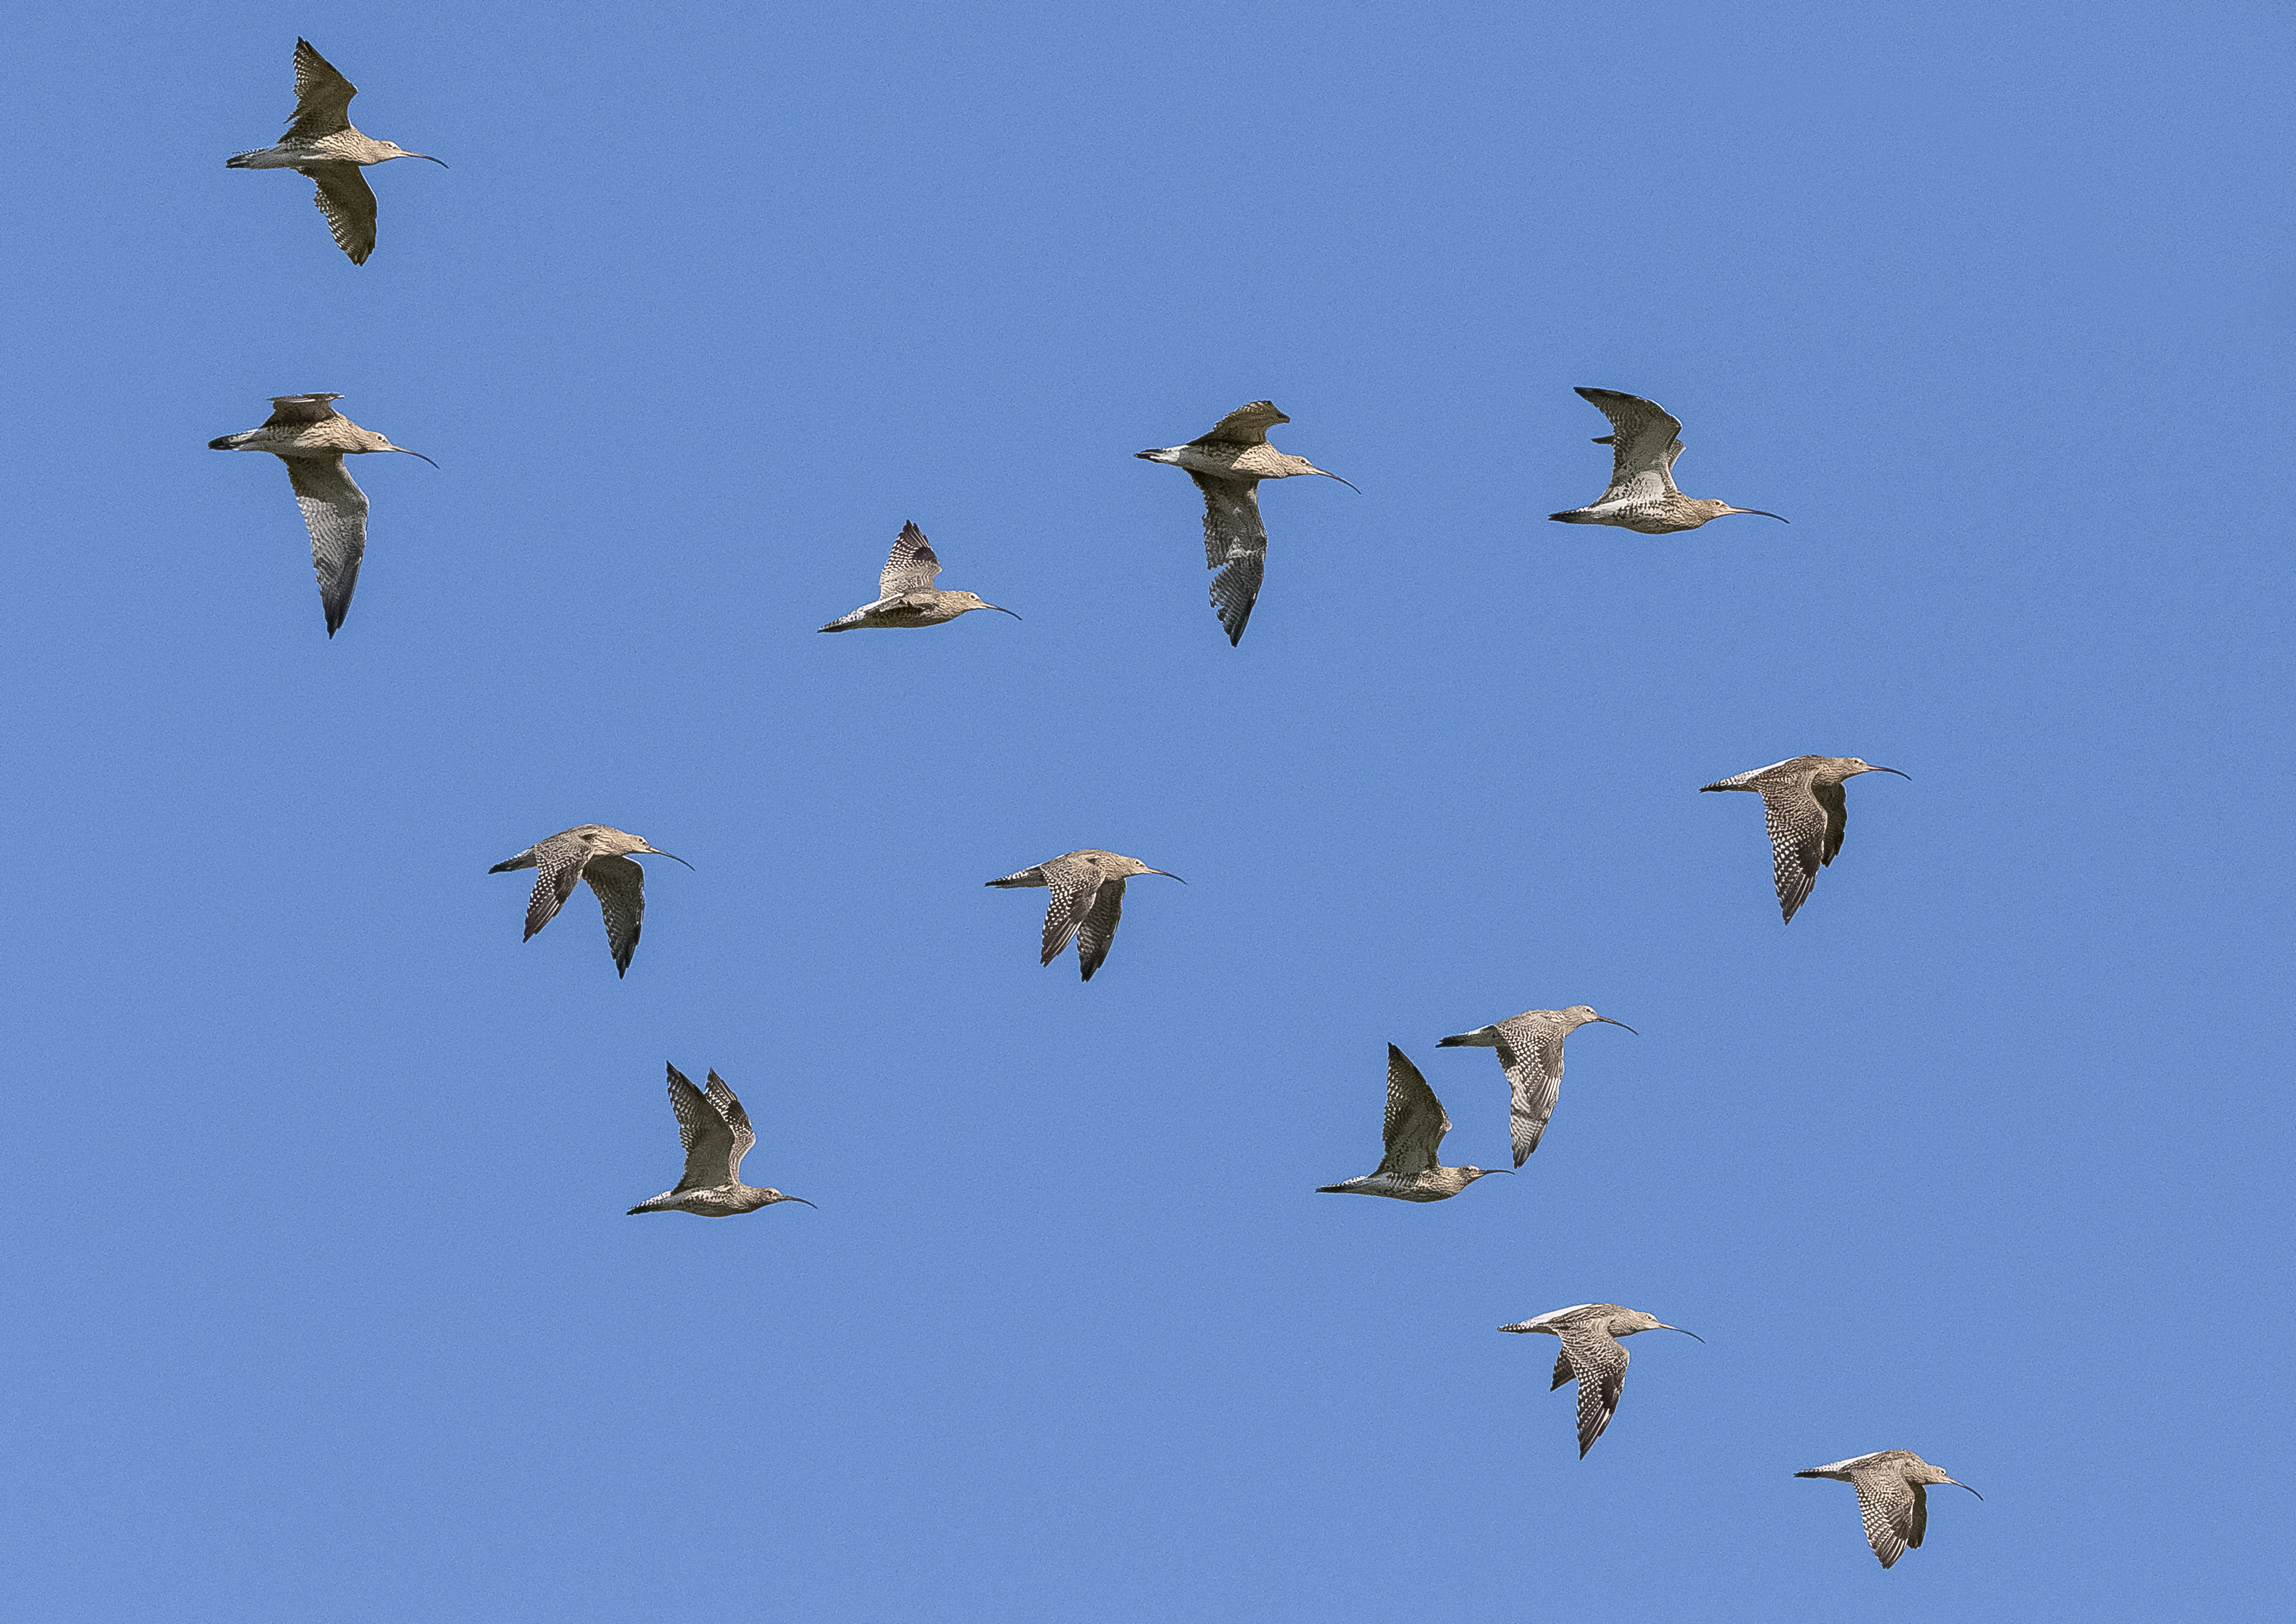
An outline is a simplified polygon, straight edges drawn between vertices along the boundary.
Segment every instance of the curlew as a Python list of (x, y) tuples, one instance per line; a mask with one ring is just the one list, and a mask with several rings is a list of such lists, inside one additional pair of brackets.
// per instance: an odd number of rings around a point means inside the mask
[(1619, 1340), (1652, 1328), (1674, 1329), (1702, 1341), (1697, 1334), (1659, 1321), (1649, 1314), (1612, 1304), (1581, 1304), (1549, 1312), (1523, 1322), (1497, 1327), (1504, 1333), (1553, 1334), (1562, 1341), (1549, 1391), (1575, 1378), (1578, 1382), (1577, 1418), (1579, 1455), (1581, 1459), (1611, 1423), (1622, 1391), (1623, 1377), (1630, 1357)]
[(357, 90), (305, 40), (299, 37), (294, 55), (297, 106), (283, 140), (273, 147), (234, 154), (226, 160), (230, 168), (294, 168), (316, 184), (316, 204), (325, 217), (334, 242), (355, 264), (364, 264), (374, 247), (377, 203), (359, 168), (403, 157), (424, 158), (446, 167), (444, 160), (366, 136), (349, 123), (348, 108)]
[(1808, 755), (1791, 759), (1702, 786), (1702, 791), (1740, 791), (1758, 793), (1763, 798), (1767, 827), (1774, 846), (1774, 880), (1784, 922), (1788, 923), (1809, 895), (1820, 868), (1830, 864), (1840, 850), (1846, 824), (1846, 778), (1876, 770), (1910, 777), (1897, 769), (1873, 766), (1858, 759)]
[(258, 429), (210, 440), (209, 449), (265, 451), (283, 460), (310, 537), (313, 559), (330, 639), (341, 626), (354, 592), (365, 545), (368, 498), (346, 471), (346, 455), (395, 451), (431, 462), (422, 454), (391, 445), (383, 435), (361, 428), (331, 407), (340, 394), (316, 393), (271, 398), (275, 412)]
[(1597, 1014), (1590, 1006), (1580, 1005), (1560, 1011), (1535, 1010), (1469, 1032), (1439, 1039), (1438, 1046), (1484, 1046), (1495, 1048), (1511, 1087), (1511, 1120), (1514, 1163), (1518, 1169), (1535, 1150), (1555, 1106), (1564, 1064), (1564, 1039), (1580, 1025), (1599, 1021), (1633, 1032), (1635, 1029)]
[(1613, 434), (1595, 439), (1595, 443), (1613, 445), (1613, 469), (1609, 487), (1594, 505), (1550, 514), (1552, 521), (1573, 523), (1615, 525), (1647, 534), (1663, 534), (1695, 529), (1719, 516), (1745, 513), (1786, 520), (1765, 511), (1739, 508), (1718, 500), (1685, 497), (1674, 483), (1671, 469), (1684, 446), (1677, 437), (1681, 422), (1652, 400), (1607, 390), (1578, 388), (1575, 391), (1602, 411), (1613, 425)]
[(527, 914), (524, 939), (529, 939), (554, 917), (580, 880), (586, 880), (601, 905), (611, 950), (619, 977), (627, 972), (639, 939), (644, 906), (644, 869), (625, 854), (662, 855), (685, 864), (685, 859), (653, 848), (642, 838), (603, 825), (588, 824), (564, 831), (488, 869), (490, 874), (534, 867), (539, 870)]
[(931, 584), (942, 567), (923, 533), (913, 522), (905, 524), (881, 574), (880, 598), (817, 629), (828, 634), (865, 628), (914, 627), (942, 624), (975, 610), (988, 609), (1020, 618), (1015, 612), (988, 603), (972, 592), (934, 590)]
[(1983, 1497), (1907, 1450), (1891, 1448), (1796, 1472), (1795, 1477), (1849, 1481), (1855, 1488), (1866, 1535), (1882, 1568), (1891, 1567), (1906, 1548), (1920, 1548), (1926, 1530), (1926, 1485), (1949, 1484), (1964, 1488), (1982, 1500)]
[(1506, 1170), (1439, 1165), (1439, 1144), (1452, 1126), (1446, 1111), (1419, 1070), (1398, 1047), (1389, 1045), (1388, 1089), (1383, 1128), (1384, 1155), (1374, 1173), (1318, 1188), (1316, 1193), (1361, 1193), (1417, 1202), (1438, 1202), (1453, 1196), (1483, 1176)]
[(775, 1189), (745, 1185), (739, 1178), (742, 1160), (757, 1140), (746, 1112), (729, 1086), (712, 1070), (708, 1075), (708, 1092), (696, 1087), (672, 1064), (668, 1067), (668, 1089), (687, 1161), (682, 1178), (673, 1189), (627, 1210), (628, 1215), (678, 1210), (703, 1217), (730, 1217), (789, 1200), (814, 1205), (804, 1198), (787, 1195)]
[(1222, 570), (1211, 585), (1210, 600), (1233, 646), (1239, 644), (1261, 586), (1267, 541), (1256, 493), (1259, 480), (1316, 473), (1354, 486), (1300, 457), (1278, 452), (1267, 442), (1267, 428), (1292, 421), (1267, 401), (1256, 401), (1231, 412), (1201, 438), (1181, 446), (1140, 451), (1137, 458), (1184, 467), (1203, 495), (1207, 568)]
[(1083, 980), (1089, 981), (1108, 955), (1119, 918), (1127, 879), (1146, 874), (1180, 878), (1122, 855), (1085, 848), (984, 884), (1006, 889), (1048, 887), (1051, 890), (1044, 928), (1041, 964), (1047, 965), (1075, 939)]

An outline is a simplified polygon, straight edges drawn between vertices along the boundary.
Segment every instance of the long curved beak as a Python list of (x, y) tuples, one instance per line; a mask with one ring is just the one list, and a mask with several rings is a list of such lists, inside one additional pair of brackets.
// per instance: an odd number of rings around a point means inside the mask
[(1327, 477), (1332, 478), (1359, 494), (1362, 494), (1359, 489), (1343, 478), (1327, 471), (1317, 469), (1314, 472)]
[(390, 450), (408, 455), (415, 455), (435, 468), (439, 466), (433, 460), (420, 453), (403, 447), (390, 447)]
[(412, 152), (403, 152), (402, 155), (422, 158), (439, 163), (443, 167), (449, 167), (444, 160), (430, 155)]
[(987, 604), (983, 606), (1001, 612), (1004, 612), (1015, 619), (1022, 619), (1016, 612), (995, 604)]
[(1751, 510), (1733, 508), (1729, 510), (1734, 513), (1771, 517), (1782, 522), (1792, 522), (1782, 516), (1761, 510)]
[[(667, 857), (677, 861), (692, 869), (693, 865), (676, 855), (648, 847), (646, 849), (646, 855), (660, 855)], [(798, 1198), (789, 1198), (791, 1199), (800, 1199)]]
[(1657, 1328), (1661, 1328), (1676, 1330), (1681, 1333), (1693, 1336), (1694, 1340), (1699, 1340), (1703, 1345), (1703, 1339), (1693, 1333), (1688, 1332), (1685, 1328), (1662, 1324)]
[(1625, 1023), (1617, 1021), (1609, 1018), (1596, 1016), (1595, 1020), (1603, 1023), (1617, 1025), (1635, 1035), (1639, 1035), (1637, 1031)]
[(1155, 870), (1152, 868), (1145, 872), (1174, 878), (1181, 883), (1187, 883), (1185, 880), (1176, 874), (1171, 874), (1168, 871)]
[(798, 1202), (817, 1210), (816, 1205), (805, 1198), (791, 1196), (783, 1196), (783, 1201)]
[(1907, 777), (1910, 782), (1910, 775), (1903, 774), (1900, 770), (1882, 767), (1870, 767), (1869, 770), (1888, 772), (1902, 777)]
[(1948, 1478), (1947, 1481), (1951, 1482), (1956, 1486), (1962, 1487), (1983, 1501), (1984, 1497), (1967, 1485)]

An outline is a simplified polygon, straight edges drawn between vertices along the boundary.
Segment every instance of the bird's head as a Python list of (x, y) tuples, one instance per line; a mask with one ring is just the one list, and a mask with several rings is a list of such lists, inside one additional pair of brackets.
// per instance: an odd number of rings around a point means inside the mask
[(1316, 467), (1306, 458), (1280, 453), (1280, 460), (1284, 465), (1284, 477), (1312, 474), (1333, 479), (1361, 494), (1358, 488), (1340, 476)]
[(1628, 1309), (1611, 1318), (1609, 1327), (1610, 1333), (1614, 1338), (1633, 1334), (1651, 1329), (1666, 1329), (1676, 1330), (1702, 1341), (1702, 1338), (1682, 1328), (1659, 1321), (1647, 1312)]
[(390, 452), (415, 455), (436, 468), (436, 463), (423, 454), (393, 445), (385, 436), (372, 431), (358, 429), (357, 432), (362, 442), (358, 449), (362, 453), (379, 453)]
[(1622, 1022), (1601, 1016), (1590, 1006), (1576, 1005), (1560, 1013), (1572, 1021), (1574, 1029), (1578, 1026), (1591, 1022), (1597, 1022), (1616, 1025), (1633, 1033), (1635, 1029)]
[(1156, 874), (1186, 882), (1176, 874), (1152, 867), (1134, 857), (1111, 853), (1102, 856), (1098, 865), (1103, 873), (1116, 877), (1126, 878), (1146, 874)]
[(771, 1188), (765, 1188), (757, 1192), (762, 1199), (762, 1204), (768, 1205), (783, 1202), (796, 1202), (812, 1208), (816, 1205), (804, 1198), (789, 1195)]
[(972, 592), (951, 592), (946, 596), (959, 604), (959, 613), (985, 609), (1004, 612), (1017, 619), (1022, 618), (1013, 611), (987, 602)]
[(1739, 508), (1718, 500), (1706, 501), (1701, 504), (1709, 509), (1708, 519), (1735, 514), (1747, 514), (1770, 517), (1783, 522), (1791, 522), (1781, 516), (1766, 511)]
[(1969, 1486), (1953, 1479), (1940, 1470), (1916, 1457), (1906, 1469), (1906, 1475), (1910, 1480), (1928, 1485), (1950, 1485), (1963, 1488), (1982, 1500), (1983, 1497)]
[(1866, 762), (1859, 759), (1850, 758), (1841, 759), (1838, 764), (1841, 777), (1844, 778), (1866, 773), (1877, 771), (1890, 773), (1902, 777), (1910, 777), (1898, 769), (1878, 767)]
[(643, 838), (620, 831), (594, 824), (588, 831), (592, 845), (600, 851), (617, 856), (641, 855), (661, 855), (692, 868), (692, 865), (677, 856), (652, 847)]
[(384, 141), (375, 144), (386, 152), (381, 162), (400, 157), (415, 157), (439, 163), (443, 167), (448, 167), (444, 160), (427, 154), (411, 152), (398, 146), (394, 143)]

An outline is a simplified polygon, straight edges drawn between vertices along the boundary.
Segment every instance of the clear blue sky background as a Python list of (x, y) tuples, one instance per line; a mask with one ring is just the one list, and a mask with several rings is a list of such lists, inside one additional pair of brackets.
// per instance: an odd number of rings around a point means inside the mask
[[(15, 21), (5, 99), (17, 347), (5, 396), (7, 791), (19, 845), (7, 1029), (4, 1534), (19, 1606), (41, 1620), (619, 1620), (717, 1611), (786, 1621), (1326, 1620), (1363, 1609), (1756, 1620), (2257, 1617), (2288, 1594), (2287, 619), (2286, 17), (2267, 4), (447, 6), (41, 7)], [(1641, 1029), (1581, 1032), (1554, 1124), (1525, 1174), (1428, 1208), (1311, 1193), (1377, 1161), (1384, 1044), (1402, 1045), (1449, 1105), (1452, 1161), (1505, 1163), (1505, 1090), (1491, 1054), (1436, 1050), (1442, 1034), (1581, 1000)], [(1267, 396), (1295, 419), (1275, 441), (1356, 480), (1267, 486), (1267, 586), (1240, 651), (1213, 620), (1189, 481), (1133, 458)], [(438, 463), (366, 458), (372, 546), (348, 624), (331, 644), (281, 465), (204, 447), (314, 390)], [(452, 163), (380, 168), (381, 246), (360, 269), (332, 248), (301, 178), (223, 168), (281, 127), (299, 31), (359, 84), (362, 127)], [(1579, 383), (1652, 395), (1685, 420), (1684, 488), (1788, 515), (1664, 538), (1546, 524), (1607, 474)], [(622, 1215), (678, 1170), (662, 1062), (731, 1079), (762, 1136), (747, 1173), (816, 1201), (726, 1223)], [(1857, 782), (1846, 852), (1782, 929), (1757, 804), (1696, 786), (1798, 752), (1857, 754), (1912, 774)], [(656, 841), (645, 941), (618, 982), (587, 894), (522, 947), (526, 878), (485, 871), (543, 835), (594, 819)], [(1640, 1338), (1618, 1421), (1582, 1463), (1546, 1342), (1493, 1327), (1589, 1299), (1644, 1307), (1709, 1339)], [(1042, 898), (980, 882), (1082, 845), (1131, 852), (1191, 882), (1140, 881), (1103, 974), (1035, 963)], [(1882, 1574), (1847, 1489), (1793, 1471), (1884, 1447), (1912, 1447), (1987, 1494), (1935, 1497), (1928, 1546)], [(1015, 609), (901, 639), (824, 637), (914, 518), (962, 586)]]

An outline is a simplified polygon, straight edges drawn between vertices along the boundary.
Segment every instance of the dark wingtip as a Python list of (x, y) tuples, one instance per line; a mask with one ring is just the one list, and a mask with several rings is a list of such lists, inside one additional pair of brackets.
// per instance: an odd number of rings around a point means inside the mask
[(1567, 512), (1551, 513), (1547, 516), (1551, 521), (1569, 521), (1570, 516)]
[(1341, 1186), (1335, 1185), (1332, 1186), (1317, 1186), (1315, 1193), (1346, 1193)]
[(209, 449), (227, 451), (234, 448), (228, 442), (232, 437), (227, 436), (210, 440), (208, 444)]
[(1822, 1473), (1816, 1470), (1797, 1471), (1793, 1475), (1797, 1478), (1803, 1479), (1815, 1479), (1822, 1477)]

